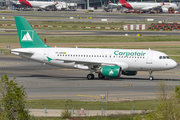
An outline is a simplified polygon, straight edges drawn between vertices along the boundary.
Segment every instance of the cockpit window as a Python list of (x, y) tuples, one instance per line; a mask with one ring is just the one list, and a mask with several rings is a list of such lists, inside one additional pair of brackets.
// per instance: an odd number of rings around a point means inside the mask
[(159, 59), (170, 59), (170, 57), (168, 56), (159, 56)]

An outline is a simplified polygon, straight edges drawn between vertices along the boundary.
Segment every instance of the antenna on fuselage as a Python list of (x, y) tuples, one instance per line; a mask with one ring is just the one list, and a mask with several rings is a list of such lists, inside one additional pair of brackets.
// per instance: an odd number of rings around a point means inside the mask
[(149, 50), (151, 50), (150, 47)]

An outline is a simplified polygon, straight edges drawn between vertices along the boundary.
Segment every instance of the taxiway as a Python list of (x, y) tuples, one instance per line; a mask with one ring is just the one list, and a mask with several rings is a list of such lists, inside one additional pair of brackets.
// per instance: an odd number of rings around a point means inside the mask
[(159, 72), (154, 72), (153, 76), (154, 76), (155, 80), (151, 81), (148, 80), (148, 72), (140, 72), (135, 76), (121, 76), (121, 78), (111, 79), (107, 78), (100, 80), (95, 74), (96, 78), (93, 80), (87, 80), (86, 75), (90, 72), (79, 70), (62, 68), (46, 65), (22, 58), (16, 56), (6, 55), (0, 55), (0, 71), (1, 75), (7, 74), (7, 76), (11, 79), (15, 76), (19, 85), (23, 85), (26, 87), (26, 91), (28, 95), (28, 99), (100, 99), (99, 95), (109, 93), (108, 95), (109, 99), (118, 99), (122, 100), (127, 99), (155, 99), (156, 86), (159, 81), (163, 80), (173, 89), (177, 85), (179, 85), (180, 75), (179, 70), (180, 72), (180, 67), (179, 63), (175, 69), (167, 71)]

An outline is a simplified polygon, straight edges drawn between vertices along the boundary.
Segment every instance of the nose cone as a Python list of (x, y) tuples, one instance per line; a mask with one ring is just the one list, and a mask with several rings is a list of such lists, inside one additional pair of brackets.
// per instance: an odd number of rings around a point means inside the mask
[(173, 59), (169, 65), (172, 69), (176, 67), (177, 65), (177, 64)]

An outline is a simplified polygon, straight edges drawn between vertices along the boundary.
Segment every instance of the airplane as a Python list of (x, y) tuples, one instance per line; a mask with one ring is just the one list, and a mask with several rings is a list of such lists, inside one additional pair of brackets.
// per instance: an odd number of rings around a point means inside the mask
[(165, 2), (161, 3), (153, 3), (137, 2), (126, 2), (126, 0), (119, 0), (119, 2), (122, 6), (123, 7), (130, 9), (137, 10), (139, 10), (147, 12), (154, 10), (160, 10), (162, 12), (168, 12), (170, 8), (171, 9), (177, 10), (180, 8), (176, 5), (178, 4), (172, 3), (163, 3)]
[(48, 10), (49, 7), (50, 9), (50, 7), (54, 9), (55, 11), (55, 9), (58, 10), (66, 9), (66, 7), (67, 9), (66, 2), (51, 2), (37, 1), (31, 1), (23, 0), (19, 0), (19, 2), (23, 5), (30, 7), (38, 8), (46, 10)]
[(110, 0), (109, 3), (105, 8), (104, 6), (104, 10), (107, 12), (110, 12), (111, 10), (111, 13), (114, 8), (119, 8), (120, 9), (122, 5), (119, 3), (116, 4), (111, 2)]
[(106, 77), (111, 77), (109, 78), (118, 77), (122, 75), (133, 76), (137, 74), (137, 71), (149, 71), (149, 80), (153, 80), (152, 71), (160, 71), (172, 69), (176, 67), (177, 63), (173, 60), (169, 58), (166, 54), (161, 52), (152, 50), (134, 49), (110, 49), (88, 48), (63, 48), (51, 47), (45, 44), (34, 30), (26, 20), (24, 17), (18, 16), (14, 16), (15, 19), (18, 35), (21, 48), (12, 49), (11, 52), (12, 54), (16, 55), (45, 64), (47, 64), (60, 67), (71, 68), (90, 71), (91, 72), (87, 75), (87, 79), (90, 80), (94, 79), (94, 74), (92, 73), (97, 73), (99, 78), (102, 79)]

